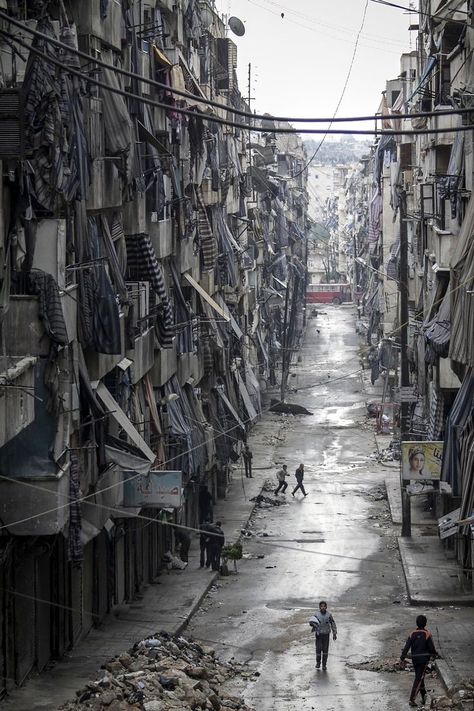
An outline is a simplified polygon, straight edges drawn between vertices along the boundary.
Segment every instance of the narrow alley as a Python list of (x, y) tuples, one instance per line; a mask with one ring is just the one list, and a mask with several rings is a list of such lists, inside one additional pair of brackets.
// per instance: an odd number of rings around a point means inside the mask
[[(407, 606), (404, 581), (396, 543), (397, 528), (390, 524), (386, 500), (376, 501), (373, 493), (383, 487), (386, 470), (368, 456), (375, 448), (373, 424), (366, 424), (366, 397), (358, 355), (359, 341), (355, 333), (353, 307), (322, 307), (317, 317), (309, 320), (300, 363), (293, 366), (291, 383), (297, 390), (290, 399), (308, 408), (313, 415), (292, 417), (283, 443), (276, 449), (274, 470), (267, 474), (276, 487), (275, 471), (286, 462), (290, 474), (285, 506), (256, 510), (248, 529), (256, 535), (244, 539), (244, 553), (251, 557), (239, 562), (239, 575), (223, 578), (189, 628), (197, 639), (214, 644), (222, 657), (246, 660), (261, 674), (244, 689), (245, 699), (261, 711), (306, 711), (399, 709), (406, 703), (412, 679), (409, 673), (393, 673), (406, 635), (413, 626), (416, 612)], [(314, 637), (307, 622), (321, 599), (327, 600), (338, 626), (337, 642), (331, 642), (327, 672), (315, 670)], [(301, 461), (305, 464), (306, 499), (298, 492), (293, 498), (294, 470)], [(387, 662), (393, 671), (388, 674), (366, 670), (374, 661)], [(430, 677), (428, 687), (439, 692), (439, 683)]]

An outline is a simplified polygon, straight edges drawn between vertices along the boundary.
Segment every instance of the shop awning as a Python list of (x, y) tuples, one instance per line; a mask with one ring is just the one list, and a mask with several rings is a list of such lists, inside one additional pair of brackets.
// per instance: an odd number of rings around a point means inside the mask
[(153, 51), (155, 59), (158, 63), (165, 67), (170, 68), (173, 66), (172, 62), (168, 59), (163, 51), (154, 44), (153, 45)]
[(230, 316), (226, 314), (219, 304), (210, 296), (190, 274), (184, 272), (183, 276), (186, 280), (206, 301), (224, 320), (228, 322), (231, 320)]
[(133, 425), (125, 413), (121, 408), (110, 392), (102, 382), (99, 382), (96, 389), (97, 394), (109, 413), (116, 420), (120, 427), (124, 430), (131, 441), (143, 454), (150, 462), (154, 462), (156, 457), (154, 453), (147, 444), (138, 431)]
[(231, 415), (245, 432), (245, 426), (244, 424), (223, 390), (223, 386), (216, 388), (219, 397), (221, 398)]
[(235, 371), (236, 378), (241, 396), (244, 403), (245, 408), (248, 414), (250, 421), (252, 421), (257, 418), (257, 413), (253, 405), (251, 400), (246, 386), (239, 372)]

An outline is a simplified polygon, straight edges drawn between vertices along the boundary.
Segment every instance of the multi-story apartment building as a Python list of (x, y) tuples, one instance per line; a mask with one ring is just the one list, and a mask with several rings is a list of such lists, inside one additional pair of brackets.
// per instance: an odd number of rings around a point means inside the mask
[[(301, 141), (279, 138), (264, 126), (263, 137), (252, 137), (249, 119), (231, 111), (247, 109), (236, 81), (237, 48), (212, 2), (100, 0), (63, 0), (45, 3), (0, 2), (0, 156), (2, 171), (0, 202), (1, 285), (0, 486), (1, 557), (0, 562), (0, 691), (64, 652), (115, 607), (131, 599), (159, 573), (164, 553), (173, 546), (172, 522), (194, 527), (203, 519), (206, 492), (223, 497), (247, 431), (261, 411), (260, 388), (281, 364), (283, 296), (290, 289), (289, 308), (303, 297), (296, 284), (305, 278), (306, 178)], [(260, 176), (261, 155), (266, 168)]]
[[(382, 343), (384, 337), (390, 340), (390, 350), (400, 351), (400, 333), (407, 326), (410, 383), (402, 383), (407, 419), (403, 440), (444, 441), (441, 469), (441, 493), (434, 498), (438, 515), (459, 509), (454, 515), (467, 523), (453, 527), (446, 544), (453, 547), (461, 564), (471, 577), (474, 557), (470, 523), (474, 508), (474, 406), (473, 291), (474, 263), (473, 219), (474, 211), (471, 113), (473, 78), (473, 3), (456, 0), (424, 0), (420, 5), (417, 50), (401, 56), (401, 75), (387, 84), (381, 108), (381, 128), (423, 131), (419, 134), (378, 137), (372, 156), (372, 187), (367, 196), (367, 239), (359, 245), (359, 253), (368, 255), (371, 274), (366, 282), (366, 309), (370, 316), (369, 343)], [(400, 309), (402, 287), (407, 286), (408, 320), (404, 319)], [(388, 373), (387, 349), (380, 348), (381, 366)], [(407, 263), (400, 271), (401, 249), (406, 249)], [(400, 120), (396, 114), (429, 114)]]

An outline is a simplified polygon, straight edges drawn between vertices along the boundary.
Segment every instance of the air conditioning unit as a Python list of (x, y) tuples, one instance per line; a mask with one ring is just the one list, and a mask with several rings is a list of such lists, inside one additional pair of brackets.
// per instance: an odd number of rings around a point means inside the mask
[(23, 159), (25, 152), (25, 141), (23, 119), (23, 98), (20, 89), (16, 88), (12, 89), (0, 89), (0, 160), (17, 159)]

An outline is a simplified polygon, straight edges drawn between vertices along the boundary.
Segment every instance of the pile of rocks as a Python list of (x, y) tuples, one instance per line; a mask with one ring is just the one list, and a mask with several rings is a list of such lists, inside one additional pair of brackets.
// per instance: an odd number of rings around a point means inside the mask
[(251, 497), (250, 501), (255, 502), (257, 508), (263, 508), (273, 508), (271, 507), (286, 505), (286, 500), (278, 498), (271, 498), (262, 494), (260, 494), (255, 497)]
[(163, 633), (138, 643), (129, 653), (124, 653), (104, 665), (104, 674), (96, 681), (90, 682), (76, 694), (78, 699), (61, 707), (63, 711), (177, 711), (254, 711), (240, 699), (225, 692), (222, 687), (226, 681), (238, 677), (249, 677), (253, 675), (246, 666), (235, 662), (223, 663), (218, 660), (213, 649), (205, 647), (182, 637), (173, 638)]
[(474, 711), (474, 678), (457, 683), (448, 690), (448, 695), (433, 698), (431, 705), (431, 709), (452, 709), (458, 711)]

